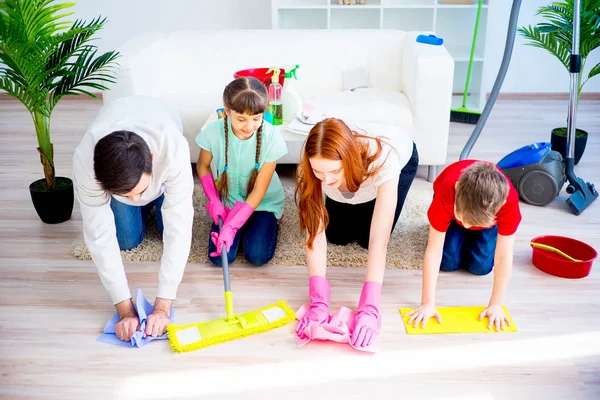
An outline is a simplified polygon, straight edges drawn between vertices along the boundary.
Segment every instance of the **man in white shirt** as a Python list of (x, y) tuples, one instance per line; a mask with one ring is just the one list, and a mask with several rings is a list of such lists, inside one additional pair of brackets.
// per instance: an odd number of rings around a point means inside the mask
[(187, 141), (183, 135), (180, 117), (174, 109), (160, 100), (146, 97), (125, 97), (104, 106), (76, 148), (73, 161), (74, 190), (82, 213), (84, 239), (99, 273), (102, 284), (109, 293), (120, 317), (115, 329), (117, 337), (128, 342), (138, 329), (140, 322), (134, 308), (120, 251), (137, 247), (143, 239), (148, 215), (152, 208), (156, 208), (157, 222), (163, 241), (164, 248), (160, 266), (154, 311), (147, 319), (144, 336), (161, 336), (169, 323), (170, 310), (185, 269), (191, 245), (193, 214), (192, 194), (194, 185)]

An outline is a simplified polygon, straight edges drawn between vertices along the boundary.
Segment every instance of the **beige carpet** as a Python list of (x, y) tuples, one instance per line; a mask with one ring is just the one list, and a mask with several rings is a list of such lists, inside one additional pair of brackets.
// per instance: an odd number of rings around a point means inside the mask
[[(389, 243), (387, 261), (387, 268), (412, 269), (421, 268), (428, 235), (428, 225), (426, 213), (432, 197), (432, 190), (412, 188), (409, 192), (403, 209)], [(286, 187), (286, 198), (285, 211), (280, 226), (276, 251), (274, 257), (268, 265), (289, 266), (306, 265), (305, 255), (302, 245), (306, 235), (300, 231), (296, 207), (293, 201), (293, 188)], [(188, 262), (201, 263), (208, 263), (207, 250), (210, 221), (204, 206), (206, 201), (200, 185), (196, 184), (194, 192), (194, 202), (195, 212), (192, 245)], [(155, 219), (151, 217), (145, 239), (136, 249), (122, 253), (123, 259), (129, 261), (160, 261), (162, 253), (162, 243), (159, 239)], [(367, 251), (354, 243), (346, 246), (328, 245), (328, 265), (346, 267), (366, 267)], [(74, 242), (73, 256), (80, 259), (91, 259), (88, 250), (81, 237)], [(240, 251), (235, 263), (247, 263)]]

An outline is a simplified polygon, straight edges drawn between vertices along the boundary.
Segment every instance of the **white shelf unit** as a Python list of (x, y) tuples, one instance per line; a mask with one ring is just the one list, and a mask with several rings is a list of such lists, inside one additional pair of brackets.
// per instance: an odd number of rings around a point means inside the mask
[[(425, 33), (433, 33), (444, 39), (444, 44), (455, 61), (455, 68), (453, 92), (453, 107), (461, 106), (467, 72), (478, 1), (474, 0), (472, 4), (449, 4), (448, 0), (369, 0), (363, 5), (338, 5), (337, 0), (272, 0), (272, 29), (395, 29), (407, 31), (421, 31)], [(467, 104), (469, 108), (482, 110), (485, 100), (485, 95), (482, 85), (485, 51), (486, 24), (488, 17), (488, 4), (490, 0), (485, 0), (481, 16)]]

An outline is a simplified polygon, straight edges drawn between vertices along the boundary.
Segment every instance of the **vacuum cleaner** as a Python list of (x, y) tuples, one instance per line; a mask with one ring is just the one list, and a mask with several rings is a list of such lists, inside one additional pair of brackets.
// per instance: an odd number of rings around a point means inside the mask
[(511, 153), (499, 161), (497, 165), (511, 181), (513, 185), (517, 190), (521, 199), (530, 204), (538, 206), (544, 206), (550, 203), (557, 197), (565, 183), (566, 178), (564, 172), (563, 159), (561, 153), (551, 150), (551, 144), (542, 142), (525, 146)]
[[(509, 178), (519, 193), (520, 198), (527, 203), (538, 206), (543, 206), (549, 204), (557, 197), (565, 183), (569, 183), (566, 189), (567, 193), (571, 195), (566, 201), (572, 212), (576, 215), (580, 215), (592, 202), (598, 198), (598, 193), (593, 184), (577, 177), (574, 171), (574, 149), (576, 126), (576, 98), (578, 91), (578, 77), (581, 70), (581, 57), (579, 53), (579, 39), (581, 0), (574, 0), (573, 35), (570, 63), (570, 77), (568, 127), (566, 155), (564, 159), (558, 152), (551, 150), (549, 143), (537, 143), (523, 147), (509, 154), (501, 160), (497, 164)], [(479, 136), (497, 98), (508, 68), (514, 45), (521, 0), (513, 0), (510, 17), (504, 53), (499, 72), (487, 102), (474, 130), (467, 142), (460, 155), (460, 160), (466, 159)]]

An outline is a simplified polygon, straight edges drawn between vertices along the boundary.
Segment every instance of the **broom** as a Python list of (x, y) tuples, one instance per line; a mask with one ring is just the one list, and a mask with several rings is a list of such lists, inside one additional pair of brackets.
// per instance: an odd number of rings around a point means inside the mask
[[(241, 314), (235, 315), (233, 311), (233, 302), (230, 281), (226, 246), (223, 245), (221, 255), (224, 281), (226, 317), (212, 321), (181, 325), (170, 324), (167, 328), (167, 333), (173, 352), (187, 352), (256, 334), (265, 332), (286, 325), (295, 319), (295, 314), (285, 301), (280, 301), (268, 306)], [(224, 222), (219, 218), (219, 230)]]
[(462, 103), (462, 106), (456, 109), (452, 109), (450, 119), (453, 122), (457, 122), (473, 124), (477, 123), (481, 114), (481, 111), (472, 110), (467, 107), (467, 98), (468, 96), (474, 56), (478, 31), (478, 29), (483, 0), (479, 0), (478, 5), (471, 49), (465, 86)]

